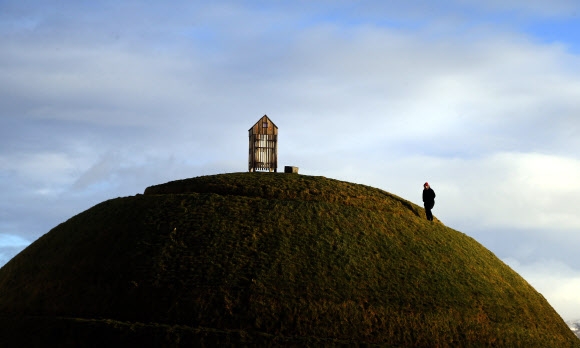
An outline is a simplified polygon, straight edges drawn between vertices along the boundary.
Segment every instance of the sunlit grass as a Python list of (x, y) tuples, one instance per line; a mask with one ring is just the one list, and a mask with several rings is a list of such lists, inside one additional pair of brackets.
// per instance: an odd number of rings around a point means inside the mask
[(149, 330), (182, 342), (233, 344), (253, 341), (292, 345), (377, 344), (396, 346), (482, 346), (563, 347), (580, 346), (579, 342), (548, 302), (517, 274), (475, 240), (438, 222), (426, 221), (422, 207), (376, 188), (319, 177), (276, 173), (233, 173), (182, 180), (148, 188), (143, 195), (108, 200), (70, 219), (46, 234), (0, 270), (0, 310), (4, 317), (18, 313), (54, 321), (52, 325), (78, 325), (89, 334), (103, 331), (113, 335), (142, 335)]

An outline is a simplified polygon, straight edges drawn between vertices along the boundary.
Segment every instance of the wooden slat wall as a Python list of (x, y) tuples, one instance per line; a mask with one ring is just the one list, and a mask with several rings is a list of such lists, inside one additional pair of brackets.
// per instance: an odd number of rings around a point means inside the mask
[(278, 129), (272, 121), (265, 114), (253, 127), (249, 129), (249, 171), (277, 171), (277, 141)]

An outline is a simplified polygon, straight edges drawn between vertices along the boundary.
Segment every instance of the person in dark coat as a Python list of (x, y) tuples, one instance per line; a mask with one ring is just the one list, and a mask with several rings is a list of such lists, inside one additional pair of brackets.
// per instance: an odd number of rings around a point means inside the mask
[(431, 210), (434, 206), (435, 202), (435, 193), (430, 187), (428, 183), (429, 182), (425, 182), (422, 197), (424, 203), (424, 207), (426, 212), (426, 216), (429, 221), (433, 221), (433, 216)]

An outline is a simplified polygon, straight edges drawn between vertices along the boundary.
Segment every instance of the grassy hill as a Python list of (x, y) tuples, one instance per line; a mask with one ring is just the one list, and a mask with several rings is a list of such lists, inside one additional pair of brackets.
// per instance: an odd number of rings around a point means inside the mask
[(150, 187), (143, 194), (103, 202), (52, 229), (0, 269), (0, 345), (117, 346), (195, 346), (232, 345), (331, 346), (345, 344), (434, 347), (461, 346), (580, 347), (580, 342), (549, 304), (526, 281), (475, 240), (436, 221), (426, 221), (422, 207), (376, 188), (319, 177), (276, 173), (235, 173), (192, 178)]

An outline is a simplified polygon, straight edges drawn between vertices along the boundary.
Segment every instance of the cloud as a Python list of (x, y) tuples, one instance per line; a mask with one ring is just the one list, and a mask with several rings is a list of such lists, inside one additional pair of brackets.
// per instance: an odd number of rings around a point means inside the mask
[[(0, 267), (10, 260), (13, 257), (31, 243), (30, 241), (25, 239), (21, 236), (7, 233), (0, 232)], [(4, 230), (9, 227), (5, 224), (0, 224), (0, 229)]]
[[(235, 131), (246, 128), (263, 113), (267, 113), (287, 130), (293, 130), (302, 139), (317, 138), (326, 144), (315, 151), (329, 152), (355, 148), (365, 151), (374, 148), (434, 157), (480, 156), (495, 152), (509, 152), (522, 148), (536, 152), (561, 150), (578, 144), (577, 98), (580, 93), (578, 59), (556, 45), (537, 45), (523, 35), (490, 31), (467, 43), (462, 35), (453, 34), (434, 40), (422, 31), (363, 24), (345, 26), (340, 22), (325, 22), (290, 28), (290, 24), (309, 15), (295, 10), (286, 18), (273, 8), (262, 11), (226, 3), (206, 8), (190, 23), (178, 15), (167, 30), (185, 29), (181, 43), (189, 41), (191, 49), (157, 46), (161, 40), (153, 34), (148, 45), (132, 36), (123, 39), (80, 42), (67, 36), (60, 26), (39, 19), (41, 32), (54, 25), (53, 38), (39, 46), (38, 28), (28, 33), (22, 41), (5, 40), (4, 64), (0, 66), (0, 86), (6, 86), (0, 103), (5, 107), (3, 122), (8, 118), (27, 120), (31, 129), (43, 121), (77, 124), (75, 137), (69, 129), (56, 129), (60, 136), (72, 137), (61, 146), (91, 149), (73, 159), (84, 163), (76, 166), (80, 182), (88, 177), (83, 171), (95, 171), (102, 158), (131, 142), (143, 152), (186, 156), (186, 151), (177, 148), (191, 145), (191, 157), (198, 156), (197, 148), (209, 143), (224, 149)], [(126, 26), (137, 31), (149, 26), (130, 14)], [(283, 46), (264, 32), (264, 25), (282, 35)], [(288, 139), (293, 148), (310, 152), (314, 146)], [(211, 42), (203, 42), (200, 30), (217, 35)], [(213, 128), (218, 123), (222, 131), (211, 135), (200, 130)], [(90, 35), (91, 26), (80, 26), (79, 35)], [(265, 13), (283, 21), (278, 27), (271, 17), (264, 24)], [(115, 16), (131, 13), (115, 6)], [(155, 21), (164, 21), (162, 11), (152, 16)], [(237, 26), (245, 27), (243, 34), (233, 29)], [(119, 135), (119, 127), (125, 127), (127, 133)], [(327, 130), (321, 139), (319, 129)]]
[(2, 267), (22, 250), (24, 249), (24, 247), (20, 248), (1, 248), (0, 246), (0, 267)]
[[(352, 153), (345, 153), (341, 156), (337, 153), (328, 154), (324, 164), (318, 164), (315, 158), (309, 159), (296, 156), (291, 160), (306, 171), (314, 169), (316, 173), (331, 172), (345, 180), (370, 184), (384, 189), (421, 204), (421, 189), (424, 182), (429, 180), (437, 194), (435, 214), (451, 225), (467, 227), (476, 223), (477, 228), (492, 229), (502, 229), (553, 230), (553, 234), (562, 234), (566, 236), (580, 227), (577, 217), (576, 207), (580, 205), (580, 184), (575, 178), (580, 177), (580, 159), (545, 154), (501, 152), (479, 157), (395, 156), (383, 156), (374, 162), (369, 160), (374, 154), (360, 158), (357, 150)], [(379, 150), (376, 155), (383, 153)]]
[(0, 248), (8, 248), (17, 247), (15, 248), (27, 246), (31, 242), (17, 235), (6, 234), (2, 233), (1, 235), (0, 233)]
[[(15, 154), (12, 156), (6, 156), (0, 157), (0, 170), (3, 172), (13, 173), (13, 175), (29, 182), (35, 182), (48, 181), (54, 184), (62, 184), (66, 177), (68, 177), (70, 172), (74, 166), (72, 159), (66, 153), (44, 152), (34, 153)], [(45, 175), (49, 173), (52, 174), (48, 177)]]
[(478, 221), (478, 224), (490, 228), (507, 228), (545, 229), (554, 228), (567, 231), (580, 228), (575, 209), (580, 203), (580, 184), (575, 180), (580, 174), (580, 159), (533, 153), (497, 153), (481, 159), (426, 161), (440, 181), (441, 188), (446, 189), (447, 199), (454, 201), (448, 205), (454, 207), (453, 215), (460, 216), (465, 220)]
[(578, 320), (580, 311), (580, 298), (577, 297), (580, 292), (580, 270), (571, 268), (564, 263), (558, 260), (543, 260), (527, 264), (523, 264), (513, 259), (504, 259), (503, 261), (511, 267), (523, 277), (539, 292), (545, 297), (558, 313), (562, 316), (564, 320)]
[[(498, 154), (513, 153), (522, 148), (537, 153), (557, 151), (569, 157), (578, 141), (577, 98), (580, 94), (578, 60), (556, 45), (535, 45), (524, 36), (512, 33), (499, 37), (492, 31), (469, 43), (461, 36), (452, 35), (433, 41), (422, 32), (370, 25), (341, 27), (335, 23), (322, 23), (288, 31), (283, 45), (264, 46), (272, 40), (257, 28), (241, 36), (228, 36), (226, 28), (217, 38), (218, 50), (208, 54), (209, 48), (193, 40), (194, 49), (158, 50), (153, 47), (112, 42), (80, 43), (74, 40), (50, 41), (39, 47), (33, 35), (21, 42), (3, 42), (8, 48), (0, 79), (10, 90), (0, 102), (5, 106), (2, 123), (11, 118), (12, 125), (27, 122), (21, 134), (48, 122), (61, 124), (48, 130), (38, 148), (20, 150), (19, 155), (6, 159), (22, 173), (37, 163), (40, 170), (32, 173), (60, 187), (86, 188), (100, 180), (113, 181), (121, 177), (117, 173), (174, 159), (174, 166), (188, 167), (187, 162), (207, 163), (221, 161), (245, 163), (245, 151), (233, 152), (226, 150), (245, 146), (244, 131), (261, 115), (266, 112), (281, 126), (281, 137), (289, 151), (280, 146), (281, 155), (303, 158), (317, 155), (311, 169), (319, 172), (331, 167), (328, 162), (348, 151), (358, 152), (355, 166), (369, 167), (369, 160), (362, 153), (370, 153), (386, 161), (400, 163), (400, 155), (411, 160), (409, 171), (429, 165), (443, 168), (448, 165), (472, 179), (497, 168), (505, 172), (512, 170)], [(258, 18), (258, 14), (231, 5), (206, 9), (231, 28), (246, 21)], [(45, 141), (64, 136), (51, 150)], [(201, 24), (210, 30), (217, 30), (208, 20)], [(488, 158), (486, 163), (477, 163), (478, 158)], [(52, 157), (51, 165), (40, 166)], [(474, 174), (469, 171), (475, 166), (479, 168)]]

